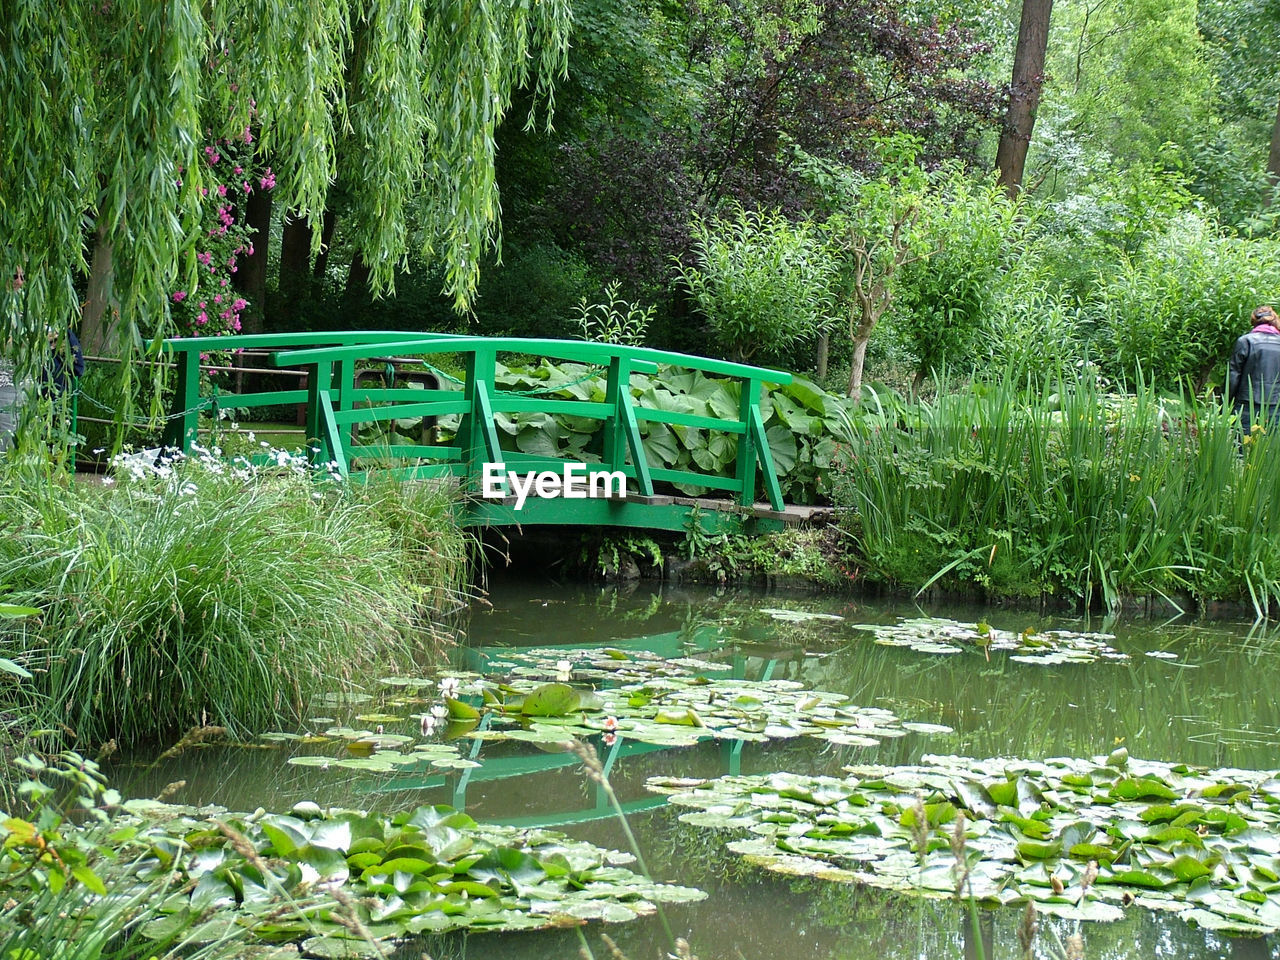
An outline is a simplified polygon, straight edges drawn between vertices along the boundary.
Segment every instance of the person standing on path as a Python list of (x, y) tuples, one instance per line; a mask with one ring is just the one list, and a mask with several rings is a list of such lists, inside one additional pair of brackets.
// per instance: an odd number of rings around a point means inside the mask
[(1256, 307), (1252, 313), (1253, 329), (1237, 339), (1228, 364), (1228, 399), (1240, 417), (1242, 430), (1246, 436), (1252, 432), (1254, 421), (1261, 424), (1275, 422), (1280, 409), (1280, 319), (1270, 305)]

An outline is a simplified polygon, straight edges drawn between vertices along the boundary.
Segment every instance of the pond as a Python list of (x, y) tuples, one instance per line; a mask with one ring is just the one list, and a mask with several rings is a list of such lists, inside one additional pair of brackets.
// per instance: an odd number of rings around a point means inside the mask
[[(866, 886), (767, 872), (727, 848), (738, 835), (680, 821), (692, 808), (668, 805), (645, 786), (648, 778), (713, 778), (729, 773), (841, 776), (846, 766), (919, 764), (926, 755), (1028, 758), (1128, 756), (1191, 766), (1269, 770), (1280, 767), (1280, 636), (1276, 630), (1231, 624), (1084, 621), (995, 608), (922, 609), (911, 604), (639, 585), (631, 590), (503, 582), (459, 624), (455, 669), (509, 678), (592, 681), (611, 659), (653, 677), (719, 676), (683, 727), (668, 715), (656, 742), (648, 722), (620, 720), (621, 738), (594, 736), (654, 879), (700, 887), (707, 899), (664, 908), (670, 925), (702, 960), (787, 956), (802, 960), (976, 957), (1020, 957), (1021, 907), (969, 910), (952, 899), (927, 900)], [(601, 846), (626, 850), (626, 838), (576, 756), (510, 737), (507, 727), (485, 727), (452, 741), (406, 678), (369, 677), (368, 700), (321, 710), (307, 728), (244, 747), (204, 747), (161, 762), (132, 764), (114, 774), (127, 794), (152, 796), (171, 781), (186, 780), (176, 801), (284, 811), (300, 800), (389, 812), (431, 803), (462, 806), (479, 821), (551, 826)], [(1111, 924), (1041, 917), (1035, 957), (1195, 958), (1280, 956), (1280, 937), (1246, 938), (1212, 932), (1168, 913), (1132, 906)], [(696, 738), (721, 686), (762, 680), (777, 690), (827, 691), (879, 712), (846, 728), (831, 710), (819, 736), (788, 734), (777, 719), (762, 721), (747, 738), (669, 745)], [(426, 945), (431, 956), (476, 960), (580, 956), (577, 932), (557, 931), (437, 937)], [(670, 944), (657, 917), (587, 928), (587, 942), (597, 957), (612, 956), (602, 932), (631, 960), (665, 956)], [(404, 767), (347, 747), (358, 732), (431, 741), (433, 764)], [(724, 686), (740, 703), (755, 702), (736, 686)], [(295, 738), (329, 731), (325, 744)], [(762, 693), (764, 712), (784, 709)], [(910, 625), (925, 616), (956, 623)], [(801, 708), (820, 712), (815, 698)]]

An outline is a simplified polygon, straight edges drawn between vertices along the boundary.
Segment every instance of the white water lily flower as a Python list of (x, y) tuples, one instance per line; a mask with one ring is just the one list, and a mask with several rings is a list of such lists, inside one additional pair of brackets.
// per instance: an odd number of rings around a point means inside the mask
[(458, 677), (445, 677), (439, 681), (439, 692), (442, 697), (447, 698), (456, 698), (460, 692), (461, 682)]

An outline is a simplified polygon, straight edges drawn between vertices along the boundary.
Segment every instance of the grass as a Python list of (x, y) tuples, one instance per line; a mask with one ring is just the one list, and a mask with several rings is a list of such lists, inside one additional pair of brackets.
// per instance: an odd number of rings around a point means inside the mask
[(449, 494), (441, 490), (376, 484), (362, 490), (316, 479), (297, 461), (281, 453), (279, 466), (266, 470), (193, 459), (158, 469), (140, 465), (116, 485), (93, 489), (10, 472), (0, 490), (0, 587), (6, 600), (41, 609), (39, 621), (0, 635), (0, 654), (18, 662), (34, 676), (23, 685), (29, 707), (42, 708), (42, 722), (59, 726), (84, 743), (153, 740), (202, 723), (217, 724), (239, 734), (267, 729), (303, 715), (316, 694), (397, 664), (406, 665), (431, 653), (431, 633), (425, 616), (457, 594), (465, 572), (465, 544), (450, 515)]
[(1126, 595), (1158, 594), (1249, 601), (1261, 615), (1280, 604), (1280, 441), (1264, 432), (1241, 439), (1230, 413), (1217, 400), (1162, 396), (1143, 383), (1126, 396), (1107, 394), (1094, 382), (1062, 382), (1029, 392), (1006, 380), (957, 392), (940, 391), (936, 400), (909, 408), (895, 423), (869, 423), (842, 462), (835, 481), (837, 501), (856, 510), (845, 522), (858, 561), (872, 578), (919, 588), (936, 583), (977, 586), (995, 595), (1063, 594), (1115, 608)]

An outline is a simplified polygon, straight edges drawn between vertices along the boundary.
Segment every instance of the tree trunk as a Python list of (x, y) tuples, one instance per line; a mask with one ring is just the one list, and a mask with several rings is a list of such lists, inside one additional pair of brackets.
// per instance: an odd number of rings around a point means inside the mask
[(816, 370), (816, 376), (820, 385), (827, 376), (829, 356), (829, 332), (823, 331), (819, 336), (817, 347)]
[(1267, 174), (1273, 190), (1268, 192), (1264, 199), (1265, 204), (1270, 205), (1275, 188), (1280, 182), (1280, 102), (1278, 102), (1276, 119), (1273, 126), (1267, 169)]
[(1015, 197), (1021, 188), (1025, 163), (1043, 82), (1052, 0), (1023, 0), (1019, 31), (1009, 93), (1010, 99), (1007, 116), (1001, 132), (996, 161), (999, 182), (1011, 197)]
[(101, 355), (105, 354), (113, 324), (113, 246), (106, 236), (105, 225), (100, 223), (95, 232), (95, 239), (85, 301), (81, 316), (80, 328), (78, 336), (84, 352), (88, 354)]
[(370, 273), (370, 267), (365, 261), (361, 253), (357, 250), (353, 256), (351, 262), (343, 298), (349, 301), (366, 296), (367, 292)]
[(279, 267), (278, 290), (280, 294), (279, 307), (285, 325), (291, 328), (296, 318), (296, 308), (310, 281), (310, 253), (313, 234), (309, 221), (302, 217), (286, 216), (283, 226)]
[(317, 279), (324, 279), (330, 247), (336, 226), (336, 214), (333, 209), (327, 208), (324, 214), (321, 231), (321, 248), (314, 265), (313, 272), (313, 277)]
[(272, 192), (264, 189), (250, 193), (245, 210), (246, 221), (251, 230), (250, 241), (253, 251), (252, 255), (242, 255), (238, 260), (238, 269), (233, 278), (234, 287), (243, 294), (249, 305), (242, 315), (242, 333), (262, 333), (265, 329), (265, 303), (272, 203)]
[(864, 333), (860, 331), (853, 339), (853, 351), (848, 390), (848, 396), (854, 401), (855, 405), (860, 403), (863, 372), (866, 352), (870, 337), (870, 330)]

